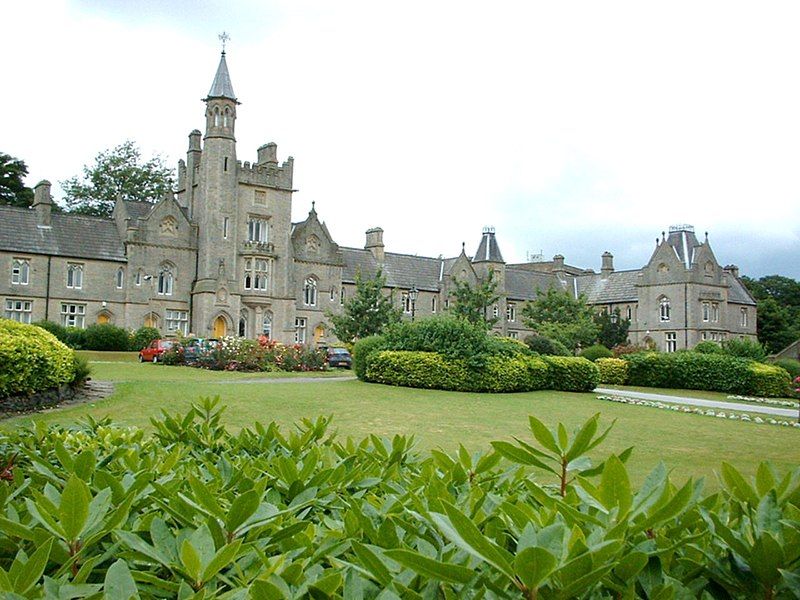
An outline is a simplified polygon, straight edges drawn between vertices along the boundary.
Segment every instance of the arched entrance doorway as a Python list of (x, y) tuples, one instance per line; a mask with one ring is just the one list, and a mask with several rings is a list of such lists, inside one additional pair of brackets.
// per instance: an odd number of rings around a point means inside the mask
[(105, 313), (102, 313), (97, 316), (97, 323), (100, 324), (109, 324), (110, 322), (110, 318), (109, 314)]
[(324, 337), (325, 333), (325, 329), (322, 324), (318, 324), (315, 328), (313, 333), (314, 339), (314, 344), (318, 346), (320, 342)]
[(220, 338), (225, 336), (227, 332), (227, 325), (226, 321), (223, 316), (220, 315), (214, 320), (213, 325), (213, 338)]

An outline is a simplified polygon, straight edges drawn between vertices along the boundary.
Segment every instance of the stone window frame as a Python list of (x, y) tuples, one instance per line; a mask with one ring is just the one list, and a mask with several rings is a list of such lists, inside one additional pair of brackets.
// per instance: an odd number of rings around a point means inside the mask
[(247, 239), (249, 242), (262, 243), (268, 243), (269, 239), (269, 230), (270, 220), (268, 217), (261, 215), (249, 215), (247, 223)]
[(15, 298), (5, 298), (4, 315), (5, 318), (22, 323), (31, 324), (33, 300), (31, 299)]
[(516, 303), (512, 302), (508, 302), (506, 308), (506, 317), (507, 321), (512, 323), (516, 321)]
[(60, 308), (61, 324), (66, 327), (75, 327), (81, 329), (85, 328), (86, 304), (68, 303), (61, 303)]
[(673, 353), (677, 351), (677, 332), (665, 332), (665, 352), (669, 353)]
[(261, 333), (269, 339), (273, 338), (272, 337), (273, 316), (270, 311), (266, 311), (262, 316), (261, 329)]
[(119, 267), (115, 275), (115, 285), (117, 289), (123, 289), (124, 285), (124, 269), (121, 267)]
[(659, 296), (659, 314), (660, 322), (670, 322), (671, 318), (671, 306), (670, 299), (666, 296)]
[(174, 282), (176, 278), (176, 274), (174, 273), (175, 267), (170, 263), (162, 263), (159, 268), (159, 272), (157, 278), (157, 294), (161, 296), (172, 296), (174, 289)]
[(82, 284), (84, 267), (84, 263), (67, 263), (66, 282), (66, 287), (69, 289), (82, 289)]
[(745, 307), (741, 307), (740, 310), (740, 326), (743, 327), (747, 327), (748, 325), (748, 317), (749, 317), (747, 308)]
[(264, 291), (268, 289), (271, 267), (270, 261), (265, 258), (247, 257), (244, 262), (244, 277), (243, 284), (245, 290)]
[(437, 310), (437, 306), (438, 300), (436, 295), (433, 295), (431, 299), (431, 312), (432, 314), (436, 314)]
[(30, 259), (18, 257), (14, 257), (12, 260), (11, 271), (11, 285), (29, 285), (30, 277)]
[(707, 301), (701, 302), (702, 318), (702, 322), (710, 322), (711, 318), (711, 303)]
[(178, 309), (165, 309), (165, 316), (164, 321), (166, 330), (169, 332), (180, 331), (185, 337), (188, 333), (188, 329), (189, 315), (188, 310)]
[(313, 307), (317, 306), (318, 296), (318, 282), (316, 276), (310, 275), (304, 280), (303, 291), (303, 305)]
[(300, 344), (305, 344), (306, 340), (307, 326), (307, 317), (296, 317), (295, 322), (295, 343)]

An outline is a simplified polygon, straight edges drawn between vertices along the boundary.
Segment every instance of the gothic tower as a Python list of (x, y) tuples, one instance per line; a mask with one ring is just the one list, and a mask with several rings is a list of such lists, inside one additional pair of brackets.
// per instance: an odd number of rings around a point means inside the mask
[[(193, 329), (207, 335), (208, 320), (220, 305), (225, 306), (232, 300), (230, 293), (235, 273), (237, 234), (237, 167), (235, 131), (236, 111), (238, 102), (234, 93), (223, 49), (217, 70), (209, 92), (204, 101), (206, 105), (206, 123), (202, 153), (197, 152), (200, 138), (194, 131), (190, 137), (189, 170), (197, 172), (197, 187), (191, 198), (192, 217), (199, 226), (197, 278), (194, 289), (194, 312), (198, 322), (192, 323)], [(238, 307), (227, 306), (224, 333), (233, 333), (234, 323), (231, 314), (238, 312)], [(222, 320), (213, 327), (219, 335)], [(196, 160), (195, 154), (200, 154), (198, 166), (193, 164)]]

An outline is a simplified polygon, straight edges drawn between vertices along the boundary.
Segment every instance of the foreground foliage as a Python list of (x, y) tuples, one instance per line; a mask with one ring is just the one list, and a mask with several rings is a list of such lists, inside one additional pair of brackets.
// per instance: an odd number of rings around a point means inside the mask
[(91, 420), (77, 428), (21, 430), (0, 440), (6, 456), (15, 456), (0, 482), (0, 589), (7, 598), (423, 598), (793, 598), (800, 579), (800, 468), (781, 476), (765, 464), (751, 483), (730, 465), (722, 464), (723, 492), (704, 496), (701, 480), (675, 485), (663, 465), (656, 467), (637, 491), (631, 487), (625, 465), (630, 449), (594, 465), (586, 455), (610, 434), (596, 415), (571, 433), (562, 424), (550, 429), (531, 416), (529, 440), (495, 442), (491, 454), (471, 454), (462, 446), (454, 456), (435, 449), (426, 457), (414, 453), (412, 438), (336, 440), (326, 418), (303, 422), (287, 434), (271, 423), (232, 435), (220, 426), (220, 407), (209, 399), (187, 413), (154, 420), (155, 436)]

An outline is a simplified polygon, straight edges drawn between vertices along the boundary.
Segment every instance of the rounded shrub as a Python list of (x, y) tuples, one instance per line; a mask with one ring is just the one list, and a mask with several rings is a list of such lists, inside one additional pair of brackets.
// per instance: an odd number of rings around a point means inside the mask
[[(463, 360), (471, 367), (482, 367), (492, 353), (493, 339), (488, 335), (484, 326), (450, 316), (441, 316), (412, 322), (403, 322), (389, 326), (383, 335), (386, 341), (386, 347), (393, 350), (436, 352), (450, 359)], [(503, 342), (493, 342), (499, 344)]]
[(85, 332), (86, 330), (74, 327), (67, 327), (65, 330), (65, 336), (64, 343), (71, 348), (78, 350), (85, 349)]
[(583, 357), (593, 362), (601, 358), (609, 358), (613, 357), (613, 352), (602, 344), (595, 344), (584, 349), (580, 352), (579, 356)]
[(57, 339), (63, 343), (66, 343), (67, 339), (67, 328), (57, 323), (50, 321), (45, 320), (32, 323), (35, 325), (53, 334)]
[(693, 349), (693, 351), (698, 353), (705, 354), (723, 354), (724, 350), (722, 348), (718, 343), (711, 341), (702, 341), (696, 345)]
[(599, 371), (597, 366), (586, 358), (580, 357), (547, 356), (542, 359), (550, 366), (550, 385), (551, 389), (563, 391), (586, 392), (593, 390), (599, 381)]
[(624, 359), (614, 358), (599, 358), (593, 363), (597, 366), (599, 373), (599, 382), (603, 384), (622, 385), (626, 383), (628, 376), (628, 363)]
[(792, 378), (786, 370), (776, 365), (769, 365), (757, 362), (752, 362), (748, 365), (749, 385), (747, 393), (755, 396), (764, 397), (779, 397), (790, 396), (792, 389)]
[(560, 342), (541, 335), (532, 335), (526, 337), (524, 342), (532, 352), (542, 355), (557, 356), (570, 356), (573, 354)]
[(763, 345), (755, 340), (747, 339), (731, 339), (724, 342), (722, 347), (725, 354), (732, 356), (754, 360), (761, 362), (765, 360), (767, 354)]
[(0, 371), (0, 398), (15, 395), (26, 395), (59, 387), (72, 382), (75, 378), (75, 365), (74, 352), (50, 333), (39, 327), (0, 318), (0, 363), (3, 367)]
[(361, 381), (366, 380), (367, 366), (372, 355), (387, 348), (386, 342), (383, 336), (379, 335), (373, 335), (359, 340), (354, 344), (352, 355), (352, 370)]
[(786, 370), (789, 374), (793, 380), (798, 377), (800, 377), (800, 361), (793, 359), (778, 359), (771, 363), (772, 365), (780, 367)]
[(104, 324), (94, 324), (89, 326), (84, 333), (84, 349), (88, 350), (103, 351), (127, 351), (130, 347), (130, 336), (127, 330), (111, 324), (106, 323)]
[(153, 327), (141, 327), (133, 333), (130, 343), (130, 350), (137, 351), (137, 352), (148, 346), (153, 341), (161, 337), (159, 330)]

